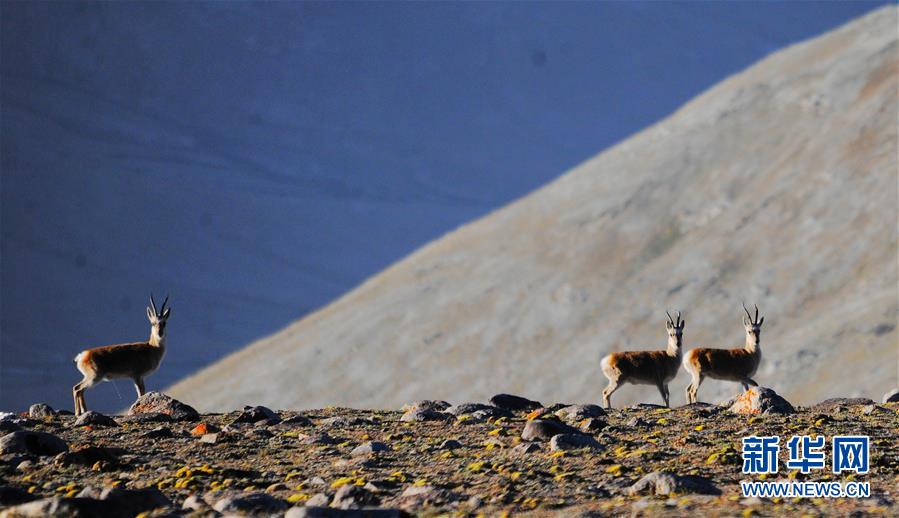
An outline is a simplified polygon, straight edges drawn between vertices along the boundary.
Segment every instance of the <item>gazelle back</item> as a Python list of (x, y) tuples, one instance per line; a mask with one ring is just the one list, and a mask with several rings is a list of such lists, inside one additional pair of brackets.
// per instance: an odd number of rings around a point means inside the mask
[(166, 308), (167, 296), (158, 312), (152, 294), (147, 309), (147, 316), (151, 324), (149, 341), (105, 346), (84, 350), (74, 358), (75, 365), (84, 376), (83, 380), (73, 387), (73, 393), (76, 415), (80, 415), (87, 410), (83, 392), (101, 381), (123, 378), (131, 379), (134, 383), (139, 397), (144, 394), (144, 378), (156, 370), (161, 362), (165, 352), (166, 327), (171, 308)]

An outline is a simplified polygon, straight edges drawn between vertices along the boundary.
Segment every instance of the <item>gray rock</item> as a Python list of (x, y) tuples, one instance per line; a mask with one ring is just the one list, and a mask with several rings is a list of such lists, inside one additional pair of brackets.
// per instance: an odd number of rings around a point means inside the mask
[(457, 417), (463, 415), (479, 413), (478, 417), (486, 419), (488, 417), (513, 417), (514, 415), (511, 411), (494, 406), (478, 403), (465, 403), (448, 407), (445, 412)]
[(452, 439), (446, 439), (439, 445), (438, 449), (443, 450), (452, 450), (463, 447), (462, 443), (456, 440)]
[(790, 403), (780, 396), (773, 389), (762, 387), (751, 387), (739, 396), (729, 408), (730, 412), (746, 415), (761, 414), (790, 414), (795, 412), (794, 408)]
[(660, 472), (654, 472), (646, 475), (627, 489), (629, 495), (645, 494), (665, 496), (674, 493), (694, 493), (716, 495), (721, 494), (721, 490), (706, 478), (691, 475), (683, 476)]
[(533, 410), (543, 406), (541, 403), (519, 396), (507, 394), (498, 394), (490, 398), (490, 403), (494, 406), (503, 409), (513, 411)]
[(882, 403), (888, 403), (899, 402), (899, 387), (885, 394), (882, 399)]
[(15, 431), (0, 438), (0, 454), (17, 453), (24, 453), (43, 456), (50, 456), (59, 454), (68, 451), (68, 447), (65, 441), (58, 437), (48, 433), (32, 431)]
[(135, 414), (132, 415), (128, 414), (116, 417), (117, 422), (122, 423), (146, 423), (167, 422), (171, 422), (172, 418), (167, 414), (152, 412)]
[(302, 415), (296, 415), (282, 420), (279, 424), (279, 426), (300, 426), (305, 427), (310, 426), (314, 426), (313, 422), (308, 418)]
[(351, 455), (368, 455), (380, 452), (389, 451), (390, 447), (384, 443), (376, 441), (369, 441), (356, 447), (351, 451)]
[(362, 487), (351, 485), (344, 485), (339, 488), (335, 494), (330, 506), (340, 509), (357, 509), (377, 503), (376, 497), (370, 492)]
[(866, 398), (830, 398), (814, 405), (810, 408), (817, 410), (830, 410), (839, 406), (862, 406), (876, 404), (873, 400)]
[(0, 420), (0, 434), (4, 434), (22, 430), (22, 427), (17, 424), (11, 420)]
[(601, 419), (595, 418), (588, 418), (582, 422), (579, 427), (580, 431), (587, 433), (591, 433), (603, 430), (604, 428), (608, 426), (606, 422)]
[(118, 464), (118, 459), (116, 455), (106, 448), (95, 446), (84, 446), (77, 450), (62, 453), (56, 456), (55, 463), (64, 466), (77, 465), (90, 467), (99, 462), (114, 466)]
[(442, 421), (452, 419), (452, 417), (444, 413), (426, 409), (419, 409), (407, 412), (400, 418), (401, 421), (406, 422)]
[(152, 391), (146, 393), (135, 401), (130, 408), (128, 413), (132, 415), (145, 413), (164, 414), (169, 416), (172, 420), (179, 421), (195, 421), (199, 420), (199, 415), (197, 411), (191, 407), (161, 392)]
[(603, 446), (592, 437), (588, 435), (578, 433), (576, 434), (560, 434), (553, 436), (550, 442), (550, 451), (563, 451), (587, 448), (598, 451), (603, 449)]
[(536, 420), (528, 420), (521, 435), (522, 440), (531, 441), (551, 440), (553, 436), (561, 434), (578, 434), (581, 432), (575, 428), (559, 422), (550, 420)]
[(634, 416), (625, 423), (625, 426), (635, 428), (646, 428), (651, 426), (651, 424), (643, 418)]
[(220, 437), (224, 437), (222, 432), (218, 432), (216, 433), (211, 433), (203, 434), (200, 438), (200, 442), (206, 444), (215, 444), (219, 442)]
[(107, 488), (102, 491), (100, 495), (100, 500), (112, 504), (116, 510), (117, 513), (123, 516), (134, 516), (143, 512), (170, 506), (171, 502), (162, 492), (156, 489), (139, 489)]
[(512, 448), (511, 452), (517, 455), (521, 455), (533, 453), (541, 451), (540, 447), (537, 443), (531, 442), (525, 442), (520, 444), (519, 444)]
[(556, 415), (567, 421), (579, 422), (585, 419), (605, 416), (606, 412), (602, 408), (597, 405), (591, 404), (585, 405), (573, 405), (565, 407), (555, 412)]
[(303, 444), (308, 444), (331, 445), (336, 443), (335, 439), (328, 434), (323, 432), (311, 433), (313, 434), (304, 435), (299, 438), (302, 445)]
[(447, 402), (438, 400), (419, 400), (403, 405), (401, 409), (404, 412), (410, 412), (421, 409), (424, 410), (429, 410), (441, 412), (452, 406)]
[(35, 419), (43, 419), (47, 418), (54, 417), (56, 414), (52, 407), (47, 404), (43, 403), (37, 403), (29, 406), (29, 417)]
[(263, 492), (244, 493), (232, 494), (218, 500), (213, 504), (213, 509), (221, 513), (242, 513), (251, 514), (276, 513), (284, 510), (288, 508), (288, 504), (283, 500), (277, 498)]
[(187, 497), (184, 501), (182, 505), (182, 509), (188, 510), (205, 512), (211, 510), (211, 506), (201, 497), (195, 494)]
[(348, 510), (330, 508), (322, 506), (307, 506), (303, 507), (294, 507), (288, 510), (283, 518), (400, 518), (410, 516), (401, 510), (397, 509), (375, 508), (364, 508)]
[(55, 496), (21, 504), (5, 509), (2, 514), (3, 518), (92, 518), (100, 516), (107, 517), (125, 516), (116, 513), (109, 503), (89, 498), (64, 498), (60, 496)]
[(167, 427), (160, 426), (153, 429), (143, 434), (143, 437), (150, 438), (168, 438), (173, 437), (173, 433), (171, 429)]
[(94, 426), (115, 427), (119, 426), (117, 422), (110, 417), (95, 411), (87, 411), (79, 416), (74, 422), (74, 426), (87, 426), (89, 425)]
[(12, 506), (32, 501), (36, 499), (36, 497), (28, 492), (18, 488), (4, 485), (5, 486), (0, 486), (0, 507)]
[(276, 424), (281, 422), (281, 418), (277, 413), (266, 407), (262, 406), (245, 406), (242, 412), (235, 419), (232, 423), (256, 423), (263, 421), (269, 424)]
[(317, 493), (310, 498), (306, 503), (306, 506), (311, 507), (327, 507), (330, 501), (330, 499), (327, 494), (323, 493)]

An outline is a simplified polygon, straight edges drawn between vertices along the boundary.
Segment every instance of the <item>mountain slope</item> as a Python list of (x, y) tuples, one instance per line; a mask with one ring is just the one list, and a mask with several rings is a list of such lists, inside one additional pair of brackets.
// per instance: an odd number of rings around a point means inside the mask
[[(289, 408), (341, 405), (391, 407), (413, 398), (482, 399), (502, 390), (545, 400), (596, 401), (605, 382), (598, 367), (601, 355), (613, 350), (664, 347), (664, 309), (683, 309), (686, 318), (685, 347), (742, 345), (741, 302), (758, 303), (766, 318), (762, 339), (764, 358), (757, 380), (801, 404), (832, 395), (878, 395), (897, 382), (897, 8), (888, 6), (830, 33), (777, 53), (701, 95), (667, 119), (590, 160), (538, 191), (426, 246), (327, 307), (189, 377), (171, 388), (173, 395), (208, 410), (250, 403)], [(616, 392), (616, 405), (643, 400), (658, 402), (654, 389), (629, 387)], [(699, 399), (710, 400), (738, 391), (736, 384), (705, 382)], [(686, 375), (681, 373), (671, 386), (673, 403), (682, 404)]]

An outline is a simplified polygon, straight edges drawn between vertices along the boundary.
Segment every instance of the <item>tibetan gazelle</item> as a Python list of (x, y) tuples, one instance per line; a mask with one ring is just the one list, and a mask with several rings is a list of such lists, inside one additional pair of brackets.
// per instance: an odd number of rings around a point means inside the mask
[(743, 319), (746, 336), (744, 348), (728, 349), (698, 348), (690, 350), (685, 356), (683, 363), (685, 370), (691, 375), (692, 380), (686, 390), (687, 403), (696, 403), (699, 386), (706, 377), (715, 379), (741, 382), (744, 392), (750, 386), (759, 386), (752, 378), (756, 372), (761, 361), (760, 330), (765, 317), (758, 319), (759, 310), (755, 305), (755, 317), (751, 315), (748, 309), (743, 305), (746, 315)]
[(611, 353), (603, 358), (601, 362), (602, 371), (609, 380), (609, 384), (603, 391), (603, 403), (606, 408), (611, 408), (610, 397), (624, 383), (656, 385), (666, 405), (669, 406), (669, 395), (668, 384), (676, 375), (681, 363), (682, 345), (682, 338), (685, 322), (680, 319), (681, 312), (677, 312), (677, 318), (676, 322), (669, 313), (666, 325), (668, 336), (667, 349), (663, 351), (631, 351)]
[(144, 378), (157, 369), (165, 353), (166, 322), (170, 314), (170, 308), (166, 308), (167, 296), (158, 312), (152, 296), (146, 313), (151, 325), (150, 339), (144, 342), (121, 344), (94, 348), (83, 351), (75, 357), (74, 362), (77, 368), (85, 378), (73, 387), (73, 393), (76, 416), (87, 411), (83, 391), (102, 381), (123, 378), (133, 379), (139, 398), (144, 394)]

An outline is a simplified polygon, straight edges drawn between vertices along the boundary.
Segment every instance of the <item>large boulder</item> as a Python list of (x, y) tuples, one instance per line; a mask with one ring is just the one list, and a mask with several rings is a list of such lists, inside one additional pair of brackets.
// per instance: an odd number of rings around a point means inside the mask
[(37, 403), (30, 406), (28, 414), (30, 418), (37, 419), (44, 419), (53, 417), (57, 414), (48, 404), (42, 403)]
[(773, 390), (769, 388), (761, 387), (751, 387), (738, 397), (729, 408), (729, 411), (739, 414), (747, 415), (762, 414), (790, 414), (795, 412), (794, 407), (787, 401)]
[(68, 451), (68, 445), (64, 440), (54, 435), (42, 432), (21, 430), (13, 432), (0, 438), (0, 454), (15, 453), (23, 453), (44, 456), (53, 456)]
[(145, 393), (134, 402), (127, 413), (131, 415), (148, 413), (153, 414), (161, 414), (168, 415), (172, 420), (179, 421), (195, 421), (199, 420), (199, 413), (193, 408), (163, 393), (154, 391)]
[(690, 475), (684, 476), (661, 472), (654, 472), (646, 475), (627, 489), (629, 495), (647, 494), (664, 496), (673, 493), (692, 493), (716, 495), (720, 495), (722, 491), (709, 480), (703, 477)]

